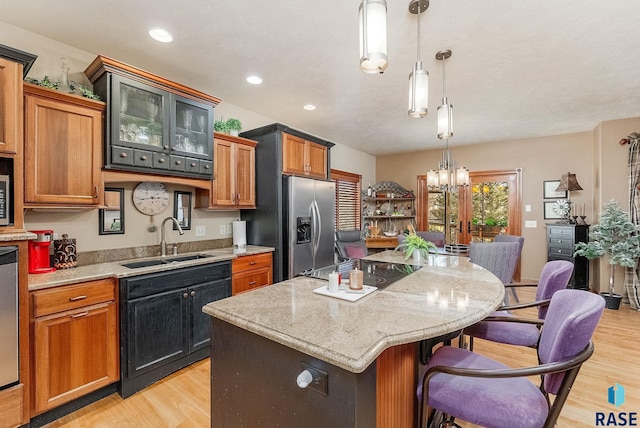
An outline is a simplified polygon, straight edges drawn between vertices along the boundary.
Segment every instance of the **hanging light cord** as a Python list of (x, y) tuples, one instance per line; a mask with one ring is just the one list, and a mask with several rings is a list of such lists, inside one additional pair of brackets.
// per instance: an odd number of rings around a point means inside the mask
[(420, 61), (420, 19), (419, 4), (418, 6), (418, 13), (416, 14), (417, 18), (417, 61)]
[[(442, 63), (443, 61), (443, 100), (446, 99), (446, 77), (445, 79), (446, 74), (445, 65), (446, 59), (443, 55)], [(448, 138), (447, 141), (448, 143)]]

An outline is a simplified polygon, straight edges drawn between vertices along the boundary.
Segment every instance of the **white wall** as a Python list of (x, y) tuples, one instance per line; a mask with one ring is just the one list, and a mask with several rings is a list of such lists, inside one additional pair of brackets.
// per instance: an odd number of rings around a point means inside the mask
[[(151, 219), (137, 211), (132, 203), (131, 193), (137, 183), (128, 183), (124, 185), (115, 185), (111, 187), (125, 187), (125, 235), (98, 235), (98, 211), (58, 212), (26, 211), (25, 216), (25, 227), (29, 230), (51, 229), (60, 235), (66, 233), (72, 238), (77, 238), (78, 252), (158, 244), (160, 240), (160, 231), (148, 232)], [(86, 52), (4, 23), (0, 21), (0, 38), (2, 44), (34, 54), (38, 57), (27, 76), (40, 80), (47, 74), (51, 80), (60, 80), (62, 73), (60, 58), (65, 57), (70, 67), (69, 79), (89, 85), (83, 72), (98, 54)], [(239, 217), (239, 211), (215, 212), (208, 212), (200, 210), (192, 210), (193, 221), (191, 230), (180, 236), (167, 225), (167, 239), (171, 242), (183, 242), (224, 238), (231, 237), (220, 233), (220, 226), (228, 224)], [(362, 175), (364, 185), (369, 182), (375, 182), (375, 157), (343, 145), (336, 143), (331, 152), (331, 167)], [(235, 117), (242, 121), (244, 131), (276, 122), (286, 123), (286, 121), (268, 117), (228, 103), (223, 100), (215, 110), (215, 117)], [(163, 218), (173, 214), (173, 191), (178, 190), (196, 192), (192, 189), (165, 183), (172, 196), (171, 204), (166, 211), (152, 221), (159, 226)], [(206, 226), (206, 237), (195, 237), (195, 226)]]

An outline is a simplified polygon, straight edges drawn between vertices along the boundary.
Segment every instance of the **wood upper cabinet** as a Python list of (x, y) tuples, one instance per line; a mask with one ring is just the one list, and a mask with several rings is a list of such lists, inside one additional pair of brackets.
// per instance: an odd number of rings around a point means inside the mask
[(33, 372), (32, 393), (34, 410), (33, 415), (41, 413), (82, 396), (119, 380), (119, 346), (115, 280), (107, 279), (31, 292), (33, 345)]
[(214, 209), (248, 209), (255, 208), (255, 147), (257, 142), (243, 138), (229, 135), (215, 133), (214, 138), (214, 179), (212, 183), (211, 196), (207, 199), (202, 191), (197, 191), (196, 207)]
[(102, 190), (100, 180), (102, 163), (103, 119), (105, 108), (105, 103), (25, 83), (24, 88), (25, 132), (25, 192), (24, 196), (25, 206), (98, 206)]
[(22, 65), (5, 59), (0, 58), (0, 152), (11, 153), (16, 153), (18, 146), (21, 141), (22, 125), (22, 102), (21, 98), (22, 72)]
[(282, 150), (283, 156), (283, 173), (288, 174), (305, 176), (324, 179), (328, 178), (328, 171), (327, 162), (328, 150), (326, 146), (289, 134), (283, 132), (283, 146)]

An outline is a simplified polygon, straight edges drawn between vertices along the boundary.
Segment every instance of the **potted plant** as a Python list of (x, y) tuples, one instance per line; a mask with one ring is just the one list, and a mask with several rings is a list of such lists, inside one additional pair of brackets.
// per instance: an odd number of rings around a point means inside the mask
[(395, 249), (396, 251), (403, 250), (405, 255), (405, 261), (412, 257), (413, 257), (414, 261), (419, 262), (422, 258), (427, 256), (430, 251), (437, 252), (437, 247), (432, 241), (427, 241), (423, 238), (417, 235), (413, 226), (409, 226), (409, 232), (406, 236), (403, 242), (398, 245)]
[(221, 119), (222, 120), (218, 120), (214, 121), (214, 131), (217, 132), (224, 133), (228, 133), (229, 129), (228, 130), (227, 122)]
[(242, 130), (242, 126), (241, 122), (237, 119), (233, 118), (231, 118), (226, 121), (226, 126), (231, 135), (238, 136), (240, 131)]
[(604, 204), (604, 209), (600, 216), (600, 224), (594, 225), (589, 234), (589, 242), (576, 244), (574, 256), (583, 256), (590, 260), (599, 258), (606, 255), (609, 259), (609, 291), (599, 293), (606, 299), (606, 307), (610, 309), (618, 309), (622, 296), (615, 294), (614, 285), (614, 279), (615, 265), (620, 265), (626, 267), (635, 267), (636, 261), (640, 256), (640, 227), (631, 222), (628, 214), (619, 207), (618, 203), (613, 200)]

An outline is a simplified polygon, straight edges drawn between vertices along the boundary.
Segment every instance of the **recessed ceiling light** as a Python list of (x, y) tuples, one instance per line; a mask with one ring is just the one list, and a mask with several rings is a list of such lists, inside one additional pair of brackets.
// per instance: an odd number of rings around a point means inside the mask
[(168, 43), (172, 42), (173, 38), (171, 34), (165, 30), (160, 28), (154, 27), (149, 30), (149, 35), (154, 39), (160, 42), (164, 43)]
[(262, 79), (260, 77), (253, 75), (248, 77), (247, 76), (246, 81), (249, 83), (254, 85), (258, 85), (262, 83)]
[(308, 104), (303, 107), (305, 110), (312, 111), (316, 109), (316, 106), (311, 104)]

